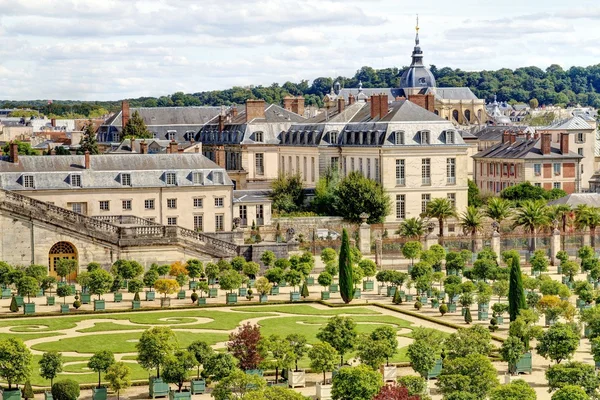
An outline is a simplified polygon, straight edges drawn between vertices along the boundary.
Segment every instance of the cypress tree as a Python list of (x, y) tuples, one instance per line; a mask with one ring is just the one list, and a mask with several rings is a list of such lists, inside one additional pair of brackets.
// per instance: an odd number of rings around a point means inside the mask
[(309, 297), (309, 291), (308, 287), (306, 283), (306, 281), (304, 281), (304, 282), (301, 289), (301, 295), (304, 299), (305, 298)]
[(464, 319), (467, 324), (470, 324), (472, 322), (472, 318), (471, 314), (470, 309), (468, 306), (465, 311), (465, 314)]
[(26, 400), (35, 398), (34, 394), (30, 381), (27, 381), (24, 386), (24, 387), (22, 391), (22, 397)]
[(352, 262), (348, 234), (345, 228), (343, 229), (341, 246), (339, 256), (339, 284), (341, 297), (346, 304), (352, 301), (354, 293), (353, 275)]
[(10, 309), (11, 312), (17, 312), (19, 309), (16, 299), (14, 294), (13, 293), (12, 297), (9, 309)]
[(396, 288), (396, 290), (392, 300), (393, 304), (398, 304), (396, 305), (402, 304), (402, 296), (401, 296), (399, 288)]
[(516, 252), (507, 259), (510, 268), (509, 291), (508, 299), (509, 301), (509, 306), (510, 322), (514, 321), (517, 317), (521, 309), (526, 308), (526, 302), (523, 288), (522, 277), (520, 266), (520, 256)]

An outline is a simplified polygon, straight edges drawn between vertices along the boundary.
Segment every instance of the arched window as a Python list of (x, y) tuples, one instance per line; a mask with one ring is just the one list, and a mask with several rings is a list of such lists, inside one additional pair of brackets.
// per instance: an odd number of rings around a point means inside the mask
[(452, 115), (453, 119), (457, 122), (459, 122), (459, 112), (457, 110), (453, 110)]
[(464, 114), (465, 116), (465, 118), (467, 122), (471, 122), (471, 111), (469, 110), (465, 110)]

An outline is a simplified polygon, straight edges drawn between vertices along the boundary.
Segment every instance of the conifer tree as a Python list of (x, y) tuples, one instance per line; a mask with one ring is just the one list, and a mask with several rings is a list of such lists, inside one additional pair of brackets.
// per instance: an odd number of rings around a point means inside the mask
[(342, 240), (339, 257), (339, 279), (340, 293), (343, 300), (346, 304), (352, 301), (354, 295), (353, 272), (351, 255), (348, 234), (345, 228), (342, 234)]
[(465, 314), (464, 319), (467, 324), (470, 324), (472, 322), (472, 318), (470, 308), (467, 307), (465, 311)]
[(16, 312), (20, 309), (19, 308), (17, 304), (17, 301), (14, 295), (15, 294), (13, 294), (9, 308), (11, 312)]
[(515, 321), (520, 311), (520, 310), (526, 308), (526, 302), (523, 288), (522, 277), (520, 266), (520, 257), (516, 251), (505, 258), (509, 265), (510, 270), (509, 289), (509, 294), (508, 298), (509, 302), (509, 307), (510, 321)]
[(301, 295), (304, 299), (305, 298), (309, 297), (309, 290), (306, 281), (304, 281), (304, 282), (301, 289)]
[(123, 128), (122, 132), (123, 138), (129, 139), (136, 138), (153, 138), (153, 135), (148, 129), (142, 118), (136, 110), (130, 118), (127, 123)]

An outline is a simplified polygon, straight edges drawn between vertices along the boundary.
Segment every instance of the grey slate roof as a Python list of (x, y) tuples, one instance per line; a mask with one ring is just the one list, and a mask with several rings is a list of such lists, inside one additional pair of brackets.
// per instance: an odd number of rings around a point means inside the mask
[(504, 126), (500, 125), (498, 126), (488, 126), (474, 133), (480, 141), (502, 141), (503, 132), (507, 131), (513, 133), (528, 132), (528, 126)]
[[(71, 174), (81, 174), (82, 188), (124, 188), (121, 182), (122, 173), (131, 173), (131, 187), (166, 187), (166, 173), (172, 172), (176, 174), (177, 186), (229, 186), (233, 185), (225, 170), (199, 153), (179, 153), (175, 154), (99, 155), (90, 157), (90, 169), (84, 169), (84, 155), (66, 156), (19, 156), (19, 162), (15, 164), (6, 157), (0, 158), (0, 187), (9, 190), (32, 190), (23, 187), (23, 175), (34, 175), (35, 189), (76, 189), (71, 186), (70, 178)], [(203, 172), (203, 185), (194, 184), (192, 180), (192, 172)]]
[(600, 207), (600, 193), (573, 193), (558, 199), (548, 202), (548, 205), (554, 205), (565, 204), (569, 205), (574, 208), (581, 204), (587, 205), (593, 207)]
[(437, 97), (441, 99), (454, 100), (478, 100), (478, 99), (469, 87), (434, 87), (436, 88), (431, 88), (427, 91), (433, 93)]
[(544, 155), (541, 150), (541, 138), (536, 139), (518, 138), (514, 143), (500, 143), (480, 152), (472, 157), (476, 159), (482, 158), (501, 159), (581, 159), (584, 157), (574, 152), (569, 152), (565, 154), (562, 153), (558, 144), (551, 143), (551, 150), (550, 154)]
[(573, 117), (555, 122), (549, 126), (542, 128), (544, 130), (590, 130), (594, 128), (582, 118), (578, 116)]
[(259, 203), (272, 202), (270, 197), (271, 191), (269, 190), (233, 190), (233, 203)]

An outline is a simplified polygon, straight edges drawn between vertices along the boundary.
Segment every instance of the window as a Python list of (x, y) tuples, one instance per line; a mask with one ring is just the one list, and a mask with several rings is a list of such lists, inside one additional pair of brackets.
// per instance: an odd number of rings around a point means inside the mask
[(70, 183), (72, 187), (81, 187), (81, 175), (77, 174), (71, 174), (70, 177)]
[(363, 170), (363, 158), (361, 158), (363, 157), (359, 158), (359, 171), (361, 175), (364, 175)]
[(510, 164), (510, 176), (514, 176), (515, 174), (515, 166), (514, 164)]
[(295, 172), (298, 173), (300, 172), (300, 157), (298, 156), (296, 156), (296, 161), (295, 165), (296, 167)]
[(262, 205), (257, 205), (256, 207), (256, 211), (257, 225), (261, 226), (264, 225), (264, 206)]
[(578, 154), (581, 156), (583, 156), (583, 148), (578, 148)]
[(313, 157), (311, 157), (311, 182), (315, 182), (315, 158)]
[(541, 164), (534, 164), (534, 175), (536, 176), (540, 176), (541, 174)]
[(331, 137), (330, 143), (333, 144), (337, 143), (338, 141), (338, 132), (336, 131), (334, 131), (330, 133)]
[(132, 200), (122, 200), (122, 207), (123, 211), (127, 211), (132, 210)]
[(401, 186), (405, 185), (405, 160), (403, 159), (397, 159), (396, 162), (396, 185), (401, 185)]
[(448, 201), (450, 202), (453, 207), (456, 207), (456, 193), (448, 193), (447, 196)]
[(240, 205), (239, 210), (239, 217), (241, 221), (241, 226), (245, 227), (248, 223), (247, 214), (247, 206), (245, 205)]
[(176, 174), (173, 172), (166, 172), (165, 175), (165, 181), (167, 185), (176, 185), (177, 183), (176, 178)]
[(585, 137), (584, 133), (577, 133), (576, 138), (577, 143), (584, 143), (585, 141)]
[(177, 199), (167, 199), (167, 208), (172, 209), (176, 209), (177, 207)]
[(215, 207), (223, 207), (224, 205), (224, 198), (222, 197), (218, 197), (216, 198), (215, 199)]
[(422, 194), (422, 199), (421, 212), (422, 214), (426, 213), (427, 210), (427, 206), (431, 199), (431, 195), (429, 194)]
[(421, 144), (423, 145), (428, 144), (426, 145), (430, 144), (430, 132), (428, 131), (421, 131), (420, 134), (421, 140)]
[(405, 204), (405, 195), (396, 195), (396, 219), (404, 219), (406, 215), (405, 212), (406, 209)]
[(219, 214), (215, 215), (215, 230), (218, 231), (223, 231), (224, 229), (224, 215), (222, 214)]
[(127, 173), (122, 173), (121, 176), (121, 184), (124, 186), (131, 186), (131, 174)]
[(343, 175), (346, 176), (347, 174), (347, 160), (345, 155), (343, 158), (343, 164), (342, 162), (343, 168)]
[(153, 199), (148, 199), (144, 200), (144, 208), (147, 210), (153, 210), (155, 207), (155, 200)]
[(193, 207), (196, 208), (202, 208), (203, 206), (203, 198), (193, 198)]
[(330, 162), (331, 168), (337, 170), (339, 168), (339, 164), (340, 160), (339, 157), (331, 157)]
[(303, 177), (306, 182), (308, 177), (307, 162), (307, 157), (303, 157)]
[(454, 158), (447, 158), (447, 183), (450, 184), (456, 184), (456, 159)]
[(289, 156), (288, 161), (289, 170), (288, 173), (291, 174), (293, 173), (293, 167), (292, 160), (292, 156)]
[(369, 158), (367, 158), (367, 167), (366, 165), (367, 173), (367, 178), (370, 179), (371, 179), (371, 159)]
[(350, 171), (353, 172), (355, 170), (355, 166), (354, 157), (352, 157), (350, 158), (351, 162)]
[(422, 184), (425, 185), (430, 185), (431, 183), (431, 161), (428, 157), (427, 159), (422, 159)]
[(255, 132), (255, 142), (263, 142), (263, 132), (261, 131), (257, 131), (259, 132)]
[(22, 179), (23, 185), (23, 187), (28, 188), (34, 188), (34, 176), (32, 175), (24, 175)]
[(193, 218), (194, 230), (197, 231), (203, 231), (203, 215), (199, 214), (201, 215), (194, 215)]
[(169, 141), (173, 141), (175, 138), (176, 131), (168, 131), (167, 133), (167, 137)]
[(223, 174), (224, 173), (215, 171), (212, 175), (213, 175), (213, 183), (216, 184), (222, 184), (224, 183)]
[(167, 220), (167, 225), (172, 226), (176, 226), (177, 224), (177, 217), (168, 217)]
[(258, 153), (256, 154), (255, 155), (255, 159), (256, 175), (264, 175), (264, 154), (262, 153)]
[[(102, 211), (108, 211), (110, 210), (109, 201), (103, 200), (105, 201), (99, 201), (99, 209)], [(81, 212), (79, 211), (75, 211), (75, 205), (79, 204), (81, 203), (73, 203), (73, 211), (77, 212)]]
[(285, 175), (285, 156), (281, 156), (281, 170), (283, 175)]
[(533, 185), (536, 187), (541, 187), (541, 183), (537, 182)]
[(561, 164), (559, 163), (554, 163), (553, 166), (554, 175), (560, 175), (561, 173)]
[[(71, 203), (71, 207), (73, 212), (81, 214), (85, 213), (84, 212), (84, 203)], [(106, 201), (106, 210), (108, 210), (108, 201)]]
[(379, 159), (375, 158), (375, 167), (374, 165), (375, 171), (375, 180), (378, 181), (379, 181)]
[(192, 181), (194, 185), (202, 185), (204, 181), (203, 180), (203, 173), (201, 172), (193, 172), (192, 175)]
[(400, 131), (395, 133), (395, 144), (398, 145), (404, 145), (405, 143), (405, 133), (402, 131)]
[(455, 131), (449, 130), (451, 131), (446, 131), (446, 143), (449, 144), (454, 144), (455, 142)]
[(556, 189), (561, 189), (561, 182), (554, 182), (553, 184), (553, 188)]

